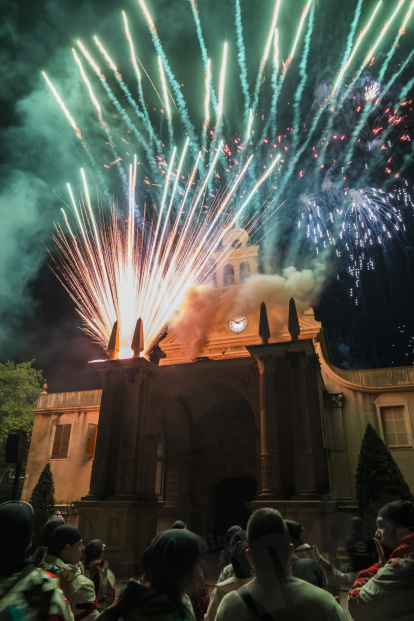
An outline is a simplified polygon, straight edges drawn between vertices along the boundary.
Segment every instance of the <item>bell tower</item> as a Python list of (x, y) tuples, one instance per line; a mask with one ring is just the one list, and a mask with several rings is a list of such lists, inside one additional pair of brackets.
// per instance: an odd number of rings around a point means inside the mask
[(226, 287), (240, 284), (250, 276), (258, 273), (258, 267), (259, 261), (258, 257), (259, 247), (251, 244), (246, 230), (241, 228), (233, 228), (226, 232), (223, 238), (221, 248), (215, 253), (215, 281), (217, 287)]

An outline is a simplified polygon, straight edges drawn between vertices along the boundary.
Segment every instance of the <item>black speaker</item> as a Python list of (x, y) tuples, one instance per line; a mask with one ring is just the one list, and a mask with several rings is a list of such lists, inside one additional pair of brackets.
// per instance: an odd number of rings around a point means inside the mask
[(24, 461), (26, 457), (27, 445), (27, 438), (25, 432), (15, 432), (9, 434), (7, 438), (5, 452), (5, 459), (6, 463), (16, 463)]

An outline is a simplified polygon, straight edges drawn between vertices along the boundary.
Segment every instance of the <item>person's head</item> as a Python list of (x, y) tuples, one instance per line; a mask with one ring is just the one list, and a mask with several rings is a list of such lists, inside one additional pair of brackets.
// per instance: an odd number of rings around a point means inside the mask
[(187, 527), (185, 523), (181, 520), (177, 520), (171, 525), (170, 529), (174, 529), (183, 530), (187, 529)]
[(406, 500), (398, 500), (386, 504), (379, 510), (377, 520), (377, 528), (375, 536), (384, 547), (391, 552), (399, 544), (400, 540), (411, 532), (414, 532), (414, 504)]
[(171, 529), (162, 533), (153, 539), (144, 554), (146, 576), (154, 590), (160, 593), (165, 593), (175, 600), (180, 601), (183, 594), (193, 595), (200, 591), (204, 580), (204, 575), (201, 563), (201, 558), (204, 551), (204, 545), (200, 537), (187, 530), (181, 529)]
[(295, 548), (302, 544), (301, 535), (302, 531), (304, 530), (301, 524), (295, 521), (291, 520), (285, 520), (285, 524), (286, 524), (291, 542)]
[(293, 546), (290, 541), (287, 527), (280, 513), (274, 509), (268, 508), (262, 508), (254, 512), (249, 519), (247, 526), (248, 556), (249, 560), (253, 565), (258, 576), (263, 575), (279, 575), (288, 573), (288, 562), (289, 558), (293, 552)]
[(231, 542), (231, 541), (235, 535), (239, 535), (243, 532), (241, 526), (237, 525), (234, 525), (229, 527), (225, 535), (227, 544), (228, 546)]
[(33, 532), (34, 515), (32, 506), (29, 503), (21, 501), (9, 501), (0, 505), (0, 565), (6, 564), (11, 561), (14, 564), (19, 561), (23, 561), (26, 553), (31, 544)]
[(48, 554), (59, 558), (63, 561), (68, 564), (76, 565), (80, 561), (84, 548), (80, 531), (74, 527), (64, 524), (56, 528), (51, 535), (48, 547)]
[(102, 556), (105, 548), (105, 544), (99, 539), (95, 539), (90, 541), (84, 550), (84, 554), (86, 565), (92, 561), (100, 559)]
[(42, 546), (48, 547), (51, 536), (54, 530), (58, 527), (65, 524), (63, 517), (55, 517), (57, 518), (52, 518), (47, 521), (44, 526), (42, 531), (41, 542)]
[(246, 542), (246, 531), (245, 531), (241, 529), (235, 532), (231, 538), (230, 543), (230, 548), (233, 549), (235, 545), (239, 542)]
[(248, 560), (246, 553), (248, 549), (248, 545), (246, 541), (237, 541), (234, 546), (231, 555), (231, 562), (235, 576), (240, 579), (250, 578), (251, 574), (251, 566)]

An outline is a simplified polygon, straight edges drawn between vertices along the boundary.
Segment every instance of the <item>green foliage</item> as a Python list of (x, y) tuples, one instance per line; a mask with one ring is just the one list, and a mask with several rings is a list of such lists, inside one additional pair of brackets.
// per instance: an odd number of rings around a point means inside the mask
[(53, 516), (54, 512), (55, 499), (54, 494), (55, 493), (53, 477), (49, 463), (47, 463), (41, 473), (38, 481), (33, 490), (30, 501), (34, 510), (34, 544), (39, 546), (41, 539), (42, 529), (47, 520)]
[[(14, 468), (12, 464), (6, 464), (4, 455), (6, 440), (9, 433), (21, 430), (26, 432), (29, 447), (34, 421), (33, 409), (36, 405), (43, 381), (42, 372), (33, 367), (34, 361), (14, 364), (14, 362), (0, 363), (0, 502), (10, 499)], [(23, 466), (22, 477), (25, 468)]]
[(356, 475), (356, 493), (359, 510), (366, 520), (372, 530), (378, 510), (386, 502), (398, 498), (410, 500), (414, 500), (413, 496), (398, 466), (386, 446), (372, 426), (368, 424), (362, 441)]
[(42, 371), (33, 368), (34, 361), (15, 364), (8, 360), (5, 364), (0, 364), (0, 423), (4, 417), (15, 416), (19, 417), (26, 413), (28, 415), (35, 406), (40, 390), (40, 386), (43, 381), (42, 376)]

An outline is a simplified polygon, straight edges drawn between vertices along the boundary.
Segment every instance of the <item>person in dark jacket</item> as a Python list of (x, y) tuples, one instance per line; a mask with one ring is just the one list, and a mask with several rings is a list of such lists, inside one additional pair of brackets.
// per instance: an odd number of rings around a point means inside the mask
[(294, 547), (294, 551), (290, 561), (292, 575), (318, 587), (326, 589), (328, 583), (325, 572), (323, 568), (318, 561), (319, 555), (316, 546), (311, 546), (302, 542), (301, 535), (303, 528), (300, 523), (290, 520), (285, 520), (289, 532), (290, 540)]
[(37, 566), (39, 566), (42, 561), (44, 556), (47, 552), (47, 548), (49, 544), (50, 538), (54, 530), (59, 526), (60, 526), (66, 523), (62, 517), (57, 517), (55, 518), (50, 518), (45, 524), (42, 531), (41, 541), (39, 546), (30, 558), (31, 562)]
[(201, 538), (188, 530), (180, 529), (171, 529), (161, 533), (153, 539), (144, 554), (145, 582), (132, 580), (128, 583), (116, 604), (102, 613), (100, 617), (100, 621), (115, 621), (119, 619), (123, 621), (187, 621), (194, 621), (194, 616), (189, 598), (201, 589), (204, 579), (204, 574), (201, 562), (204, 546)]
[(44, 619), (59, 621), (73, 621), (73, 616), (69, 604), (59, 587), (59, 582), (57, 578), (38, 568), (26, 558), (26, 554), (31, 544), (33, 532), (33, 510), (30, 504), (22, 501), (10, 501), (0, 505), (0, 619), (6, 621), (11, 620), (38, 621)]

